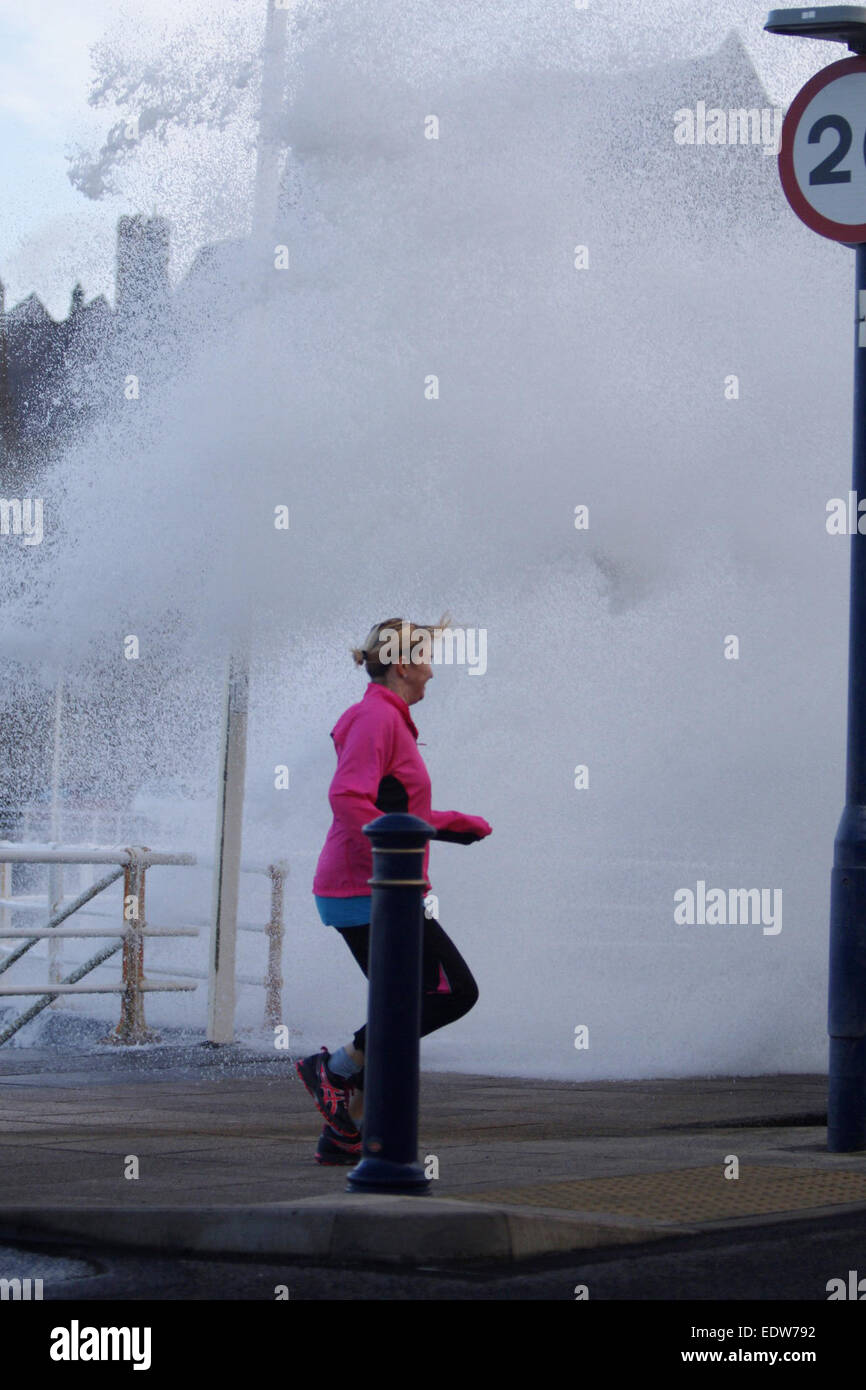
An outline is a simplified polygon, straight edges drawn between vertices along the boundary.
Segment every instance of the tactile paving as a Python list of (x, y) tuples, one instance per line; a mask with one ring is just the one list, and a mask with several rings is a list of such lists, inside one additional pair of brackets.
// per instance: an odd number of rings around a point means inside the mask
[(866, 1173), (761, 1165), (740, 1167), (739, 1178), (725, 1178), (723, 1164), (710, 1167), (690, 1168), (615, 1177), (558, 1181), (461, 1193), (461, 1199), (474, 1202), (493, 1202), (504, 1205), (528, 1205), (560, 1210), (599, 1213), (680, 1224), (730, 1219), (751, 1215), (866, 1202)]

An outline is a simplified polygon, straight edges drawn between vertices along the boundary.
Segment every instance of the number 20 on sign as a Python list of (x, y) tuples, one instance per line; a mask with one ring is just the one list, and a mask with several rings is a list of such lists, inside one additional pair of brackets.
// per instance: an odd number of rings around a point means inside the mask
[(783, 190), (793, 210), (808, 227), (821, 235), (851, 246), (866, 242), (866, 58), (855, 57), (826, 66), (802, 88), (790, 106), (782, 127), (779, 157), (779, 170)]

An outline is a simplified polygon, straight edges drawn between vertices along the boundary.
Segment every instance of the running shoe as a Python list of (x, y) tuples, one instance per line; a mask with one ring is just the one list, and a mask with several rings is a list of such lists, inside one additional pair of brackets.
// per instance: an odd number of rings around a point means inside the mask
[(310, 1094), (321, 1114), (331, 1127), (344, 1137), (353, 1140), (357, 1134), (357, 1129), (348, 1112), (348, 1105), (353, 1088), (346, 1078), (332, 1075), (328, 1070), (327, 1063), (331, 1055), (324, 1045), (318, 1054), (314, 1054), (295, 1063), (295, 1069), (300, 1079)]
[(354, 1166), (360, 1161), (362, 1149), (361, 1135), (358, 1130), (354, 1141), (342, 1136), (326, 1122), (318, 1142), (314, 1161), (321, 1166)]

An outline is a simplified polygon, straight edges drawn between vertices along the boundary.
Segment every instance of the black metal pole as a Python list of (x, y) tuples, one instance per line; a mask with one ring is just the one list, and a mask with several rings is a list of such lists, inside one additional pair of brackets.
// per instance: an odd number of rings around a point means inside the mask
[[(850, 1152), (866, 1148), (866, 535), (859, 534), (859, 512), (854, 508), (855, 525), (851, 540), (848, 723), (846, 801), (835, 840), (831, 892), (830, 959), (828, 1029), (830, 1037), (828, 1112), (828, 1149), (833, 1152)], [(856, 304), (854, 378), (853, 467), (852, 488), (859, 500), (866, 498), (866, 244), (856, 245)]]
[(437, 832), (423, 820), (404, 813), (390, 813), (363, 827), (372, 842), (373, 862), (368, 1006), (366, 1042), (362, 1159), (347, 1177), (347, 1191), (416, 1194), (428, 1192), (430, 1184), (418, 1160), (419, 1049), (422, 975), (423, 865), (425, 845)]

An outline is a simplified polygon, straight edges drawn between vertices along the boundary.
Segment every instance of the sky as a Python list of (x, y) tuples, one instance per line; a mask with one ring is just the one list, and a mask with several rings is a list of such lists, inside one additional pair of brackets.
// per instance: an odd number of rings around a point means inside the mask
[[(119, 114), (114, 107), (94, 108), (87, 103), (94, 72), (91, 48), (108, 34), (119, 34), (132, 52), (136, 46), (129, 5), (115, 0), (32, 0), (25, 11), (16, 0), (0, 0), (0, 156), (4, 193), (0, 206), (0, 275), (7, 289), (7, 308), (35, 290), (55, 318), (65, 317), (73, 284), (81, 279), (88, 299), (103, 293), (113, 298), (116, 220), (123, 212), (153, 212), (159, 203), (136, 190), (93, 201), (74, 188), (68, 177), (68, 155), (78, 147), (96, 151)], [(188, 10), (202, 14), (203, 2), (145, 0), (135, 7), (138, 22), (155, 28)], [(183, 212), (182, 205), (157, 209), (174, 215)]]
[[(118, 113), (114, 108), (93, 108), (87, 101), (94, 70), (92, 47), (108, 37), (116, 53), (134, 59), (160, 51), (169, 35), (190, 24), (203, 50), (219, 48), (221, 15), (255, 28), (264, 22), (265, 0), (85, 0), (31, 0), (25, 10), (18, 0), (0, 0), (0, 160), (4, 195), (0, 202), (0, 276), (7, 288), (7, 308), (35, 290), (55, 318), (65, 317), (73, 284), (80, 279), (88, 299), (100, 293), (113, 297), (115, 225), (121, 213), (161, 211), (173, 222), (172, 278), (179, 278), (200, 244), (243, 233), (243, 197), (217, 197), (215, 173), (230, 164), (236, 192), (251, 172), (249, 153), (236, 139), (202, 134), (145, 151), (136, 171), (128, 171), (116, 192), (97, 200), (85, 197), (68, 179), (68, 155), (78, 147), (96, 152)], [(525, 17), (526, 44), (545, 62), (556, 48), (577, 66), (635, 66), (713, 51), (734, 27), (742, 36), (774, 101), (787, 103), (803, 80), (826, 62), (846, 56), (842, 47), (776, 38), (761, 33), (768, 7), (759, 0), (663, 0), (576, 0), (510, 0), (505, 16), (498, 0), (448, 0), (431, 7), (407, 0), (413, 26), (430, 25), (430, 63), (439, 62), (444, 44), (455, 62), (478, 68), (504, 58), (513, 39), (516, 15)], [(419, 43), (411, 61), (423, 79), (426, 44)]]
[(90, 73), (89, 46), (101, 33), (113, 7), (113, 0), (89, 0), (87, 9), (35, 0), (27, 11), (5, 0), (0, 3), (0, 148), (4, 193), (0, 208), (0, 273), (6, 285), (9, 305), (35, 289), (61, 317), (75, 277), (80, 274), (94, 292), (107, 286), (109, 271), (106, 236), (112, 215), (107, 207), (87, 201), (74, 191), (67, 178), (64, 148), (71, 129), (97, 139), (106, 123), (104, 116), (94, 117), (86, 102)]

